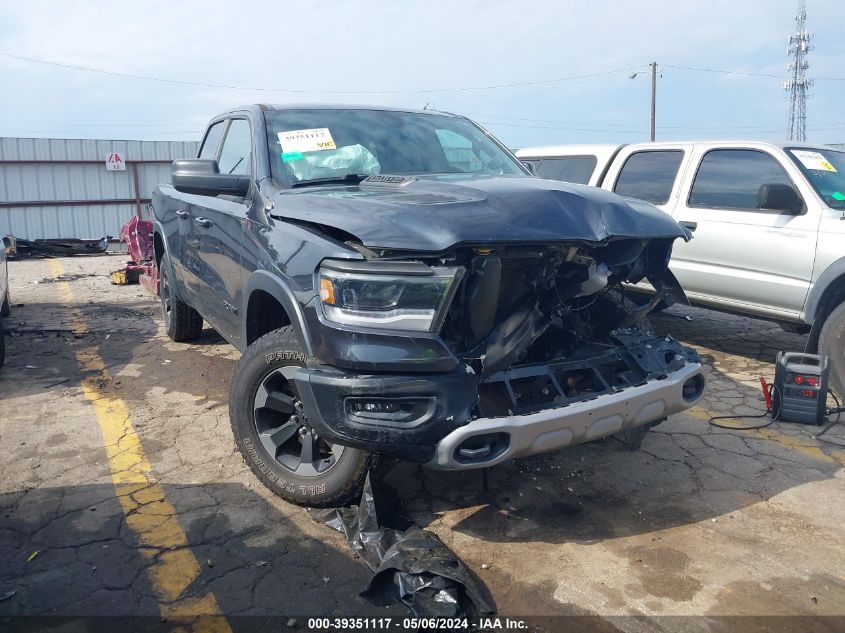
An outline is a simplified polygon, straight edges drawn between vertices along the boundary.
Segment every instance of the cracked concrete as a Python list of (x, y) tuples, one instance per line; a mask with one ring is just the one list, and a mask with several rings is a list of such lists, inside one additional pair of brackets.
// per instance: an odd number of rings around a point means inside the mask
[[(51, 275), (47, 261), (10, 262), (13, 314), (7, 321), (7, 366), (0, 370), (0, 470), (0, 595), (17, 592), (0, 604), (0, 616), (28, 614), (159, 614), (148, 571), (158, 558), (174, 553), (148, 547), (127, 524), (126, 503), (149, 515), (157, 512), (140, 484), (117, 498), (105, 446), (81, 384), (93, 377), (98, 393), (123, 401), (153, 472), (202, 568), (185, 592), (185, 600), (212, 591), (225, 615), (339, 615), (380, 613), (356, 596), (369, 575), (338, 535), (312, 522), (302, 510), (274, 498), (252, 477), (233, 447), (226, 405), (228, 382), (239, 354), (209, 328), (193, 344), (174, 344), (163, 335), (157, 302), (140, 286), (112, 287), (104, 274), (121, 264), (120, 257), (64, 258), (61, 265), (68, 275), (85, 274), (68, 281), (85, 331), (78, 330), (54, 283), (32, 283)], [(845, 493), (845, 450), (816, 440), (817, 428), (779, 423), (760, 431), (731, 431), (707, 426), (709, 415), (759, 413), (763, 407), (757, 376), (772, 377), (776, 351), (802, 349), (805, 337), (787, 333), (770, 323), (689, 308), (675, 308), (653, 319), (658, 332), (668, 332), (700, 351), (706, 364), (708, 390), (704, 401), (688, 415), (677, 415), (649, 432), (640, 451), (628, 452), (613, 438), (492, 468), (488, 492), (482, 491), (480, 473), (449, 474), (400, 463), (388, 476), (418, 523), (436, 532), (488, 585), (503, 615), (593, 614), (613, 618), (611, 629), (638, 630), (636, 615), (845, 615)], [(103, 361), (108, 380), (78, 364), (76, 353), (92, 347)], [(829, 438), (845, 444), (845, 427), (838, 427)]]

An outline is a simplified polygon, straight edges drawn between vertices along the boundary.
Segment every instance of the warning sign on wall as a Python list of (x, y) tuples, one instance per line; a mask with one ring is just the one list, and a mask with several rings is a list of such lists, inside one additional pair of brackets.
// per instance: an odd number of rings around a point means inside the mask
[(121, 171), (126, 169), (126, 165), (125, 162), (120, 154), (115, 152), (112, 152), (107, 155), (105, 162), (107, 170), (112, 171)]

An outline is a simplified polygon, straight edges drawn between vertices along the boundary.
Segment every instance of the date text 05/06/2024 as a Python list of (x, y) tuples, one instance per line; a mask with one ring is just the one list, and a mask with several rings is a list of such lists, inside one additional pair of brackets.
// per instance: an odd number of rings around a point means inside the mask
[(487, 631), (510, 630), (524, 630), (529, 627), (525, 621), (517, 618), (483, 617), (477, 619), (459, 618), (431, 618), (354, 617), (350, 618), (308, 618), (308, 629), (313, 630), (396, 630), (402, 631), (429, 630), (472, 630)]

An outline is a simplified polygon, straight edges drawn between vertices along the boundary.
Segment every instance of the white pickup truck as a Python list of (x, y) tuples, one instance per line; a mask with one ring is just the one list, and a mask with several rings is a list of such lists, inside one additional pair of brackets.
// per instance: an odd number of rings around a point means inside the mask
[(561, 145), (521, 149), (516, 155), (539, 176), (600, 187), (624, 196), (650, 201), (695, 233), (693, 241), (675, 244), (669, 265), (693, 304), (774, 320), (789, 330), (810, 334), (806, 351), (822, 350), (831, 357), (833, 385), (845, 397), (845, 152), (809, 144), (744, 141), (696, 141), (614, 145)]

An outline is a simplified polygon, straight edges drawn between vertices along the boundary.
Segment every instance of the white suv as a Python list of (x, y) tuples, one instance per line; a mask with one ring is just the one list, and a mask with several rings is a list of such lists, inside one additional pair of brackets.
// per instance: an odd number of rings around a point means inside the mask
[(820, 348), (832, 358), (834, 386), (845, 396), (845, 183), (845, 152), (822, 146), (737, 140), (651, 143), (620, 146), (565, 145), (522, 149), (516, 154), (539, 175), (589, 184), (653, 203), (695, 233), (693, 241), (675, 244), (670, 266), (693, 304), (771, 319), (791, 330), (809, 333), (808, 352)]

